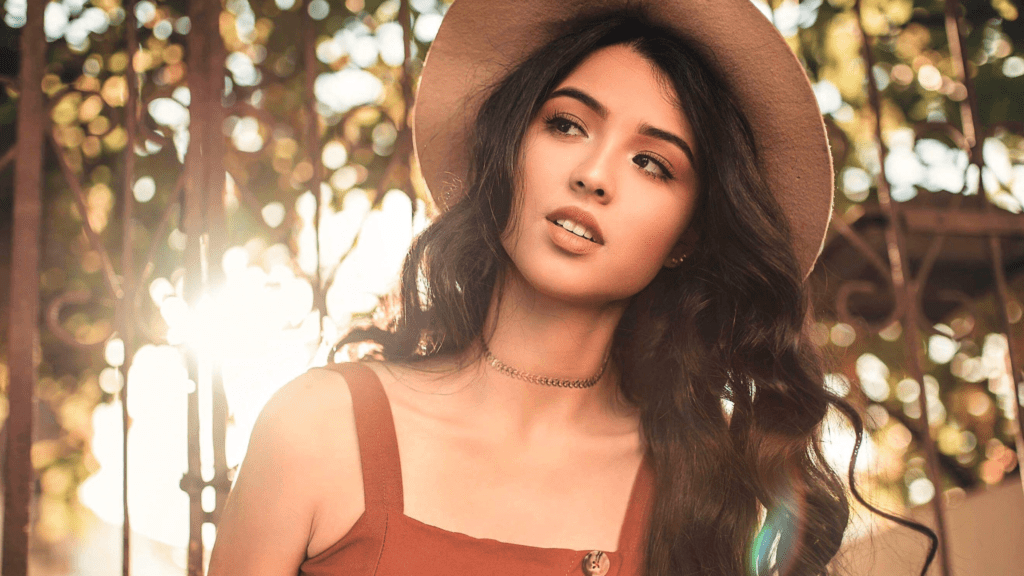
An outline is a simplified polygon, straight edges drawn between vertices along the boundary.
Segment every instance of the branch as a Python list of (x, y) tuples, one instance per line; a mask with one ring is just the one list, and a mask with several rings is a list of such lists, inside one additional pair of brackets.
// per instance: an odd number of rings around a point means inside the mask
[[(180, 207), (180, 202), (176, 201), (171, 201), (165, 209), (157, 229), (153, 236), (145, 257), (142, 263), (142, 268), (138, 282), (139, 287), (147, 280), (154, 268), (154, 263), (156, 255), (156, 251), (163, 243), (160, 239), (166, 235), (171, 217)], [(178, 195), (184, 184), (184, 170), (179, 177), (171, 194), (172, 197)]]
[(81, 342), (60, 323), (60, 313), (65, 306), (71, 304), (83, 304), (89, 302), (92, 296), (87, 290), (72, 290), (56, 297), (47, 308), (46, 323), (51, 332), (60, 340), (73, 348), (86, 350), (95, 348), (104, 344), (109, 337), (115, 332), (113, 325), (107, 334), (91, 342)]
[(74, 194), (83, 225), (83, 229), (92, 247), (100, 256), (106, 284), (114, 298), (119, 299), (123, 297), (123, 290), (114, 270), (108, 253), (99, 236), (93, 229), (89, 221), (85, 193), (65, 154), (62, 146), (55, 140), (51, 131), (46, 131), (47, 138), (58, 159), (62, 174)]

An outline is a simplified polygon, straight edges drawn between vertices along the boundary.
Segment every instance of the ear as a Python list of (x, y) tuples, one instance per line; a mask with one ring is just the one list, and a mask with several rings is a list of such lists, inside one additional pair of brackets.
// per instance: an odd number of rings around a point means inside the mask
[(699, 235), (691, 225), (683, 234), (670, 251), (663, 265), (665, 268), (677, 268), (683, 261), (696, 247)]

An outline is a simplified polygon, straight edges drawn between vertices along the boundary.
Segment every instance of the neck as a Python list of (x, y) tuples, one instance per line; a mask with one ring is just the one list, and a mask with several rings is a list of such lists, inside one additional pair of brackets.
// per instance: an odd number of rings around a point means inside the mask
[[(502, 292), (493, 295), (483, 337), (487, 347), (504, 365), (534, 376), (564, 380), (586, 380), (600, 373), (610, 352), (614, 332), (626, 306), (626, 301), (600, 306), (568, 302), (537, 293), (515, 271), (505, 275)], [(508, 424), (523, 433), (550, 431), (552, 425), (565, 427), (592, 421), (595, 416), (615, 414), (623, 408), (618, 395), (618, 376), (613, 362), (609, 364), (595, 385), (583, 388), (549, 386), (512, 377), (495, 369), (486, 360), (481, 347), (470, 352), (480, 354), (481, 372), (488, 385), (488, 399), (496, 400), (495, 407), (510, 419)]]

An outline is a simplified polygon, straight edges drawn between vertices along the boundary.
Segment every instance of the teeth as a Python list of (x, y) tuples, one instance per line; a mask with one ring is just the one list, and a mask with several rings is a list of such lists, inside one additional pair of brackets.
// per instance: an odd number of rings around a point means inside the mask
[(558, 219), (554, 222), (566, 230), (571, 232), (576, 235), (584, 238), (593, 241), (593, 233), (587, 229), (582, 225), (575, 222), (569, 219)]

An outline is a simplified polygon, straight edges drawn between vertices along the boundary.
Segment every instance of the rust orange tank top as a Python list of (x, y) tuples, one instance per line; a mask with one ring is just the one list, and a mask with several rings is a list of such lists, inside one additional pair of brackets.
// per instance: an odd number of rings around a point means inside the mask
[(635, 478), (617, 549), (613, 551), (600, 551), (534, 547), (474, 537), (428, 525), (404, 515), (402, 479), (397, 440), (389, 402), (380, 382), (372, 370), (361, 364), (350, 363), (326, 366), (343, 374), (350, 388), (358, 437), (364, 487), (365, 511), (346, 535), (332, 546), (300, 564), (300, 576), (617, 576), (640, 576), (646, 547), (646, 529), (653, 492), (653, 476), (646, 453)]

